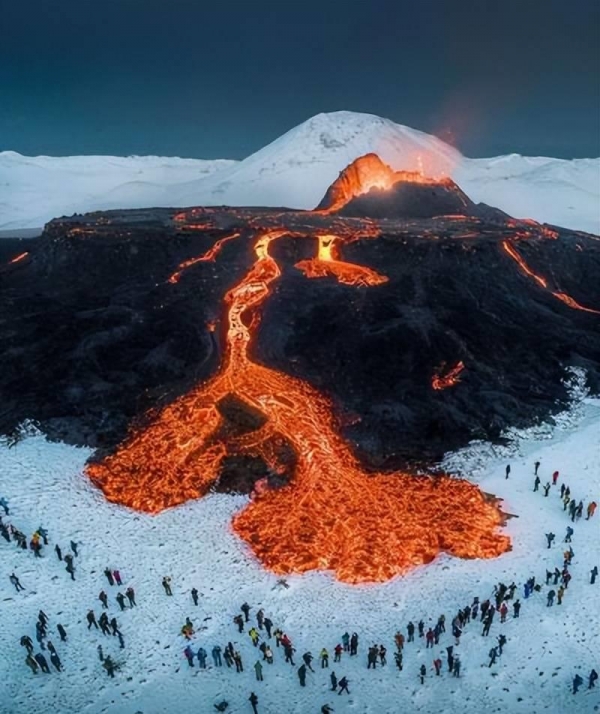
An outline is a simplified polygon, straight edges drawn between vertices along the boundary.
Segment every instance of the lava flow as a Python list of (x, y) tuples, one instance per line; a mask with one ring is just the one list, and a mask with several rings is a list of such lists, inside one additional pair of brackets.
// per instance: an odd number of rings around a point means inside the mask
[(26, 258), (29, 254), (28, 252), (24, 252), (14, 257), (9, 261), (8, 262), (9, 264), (13, 264), (21, 261)]
[(332, 235), (318, 235), (318, 250), (317, 257), (299, 262), (294, 266), (303, 272), (307, 278), (335, 277), (342, 284), (361, 286), (374, 286), (387, 282), (388, 278), (367, 267), (342, 261), (337, 250), (337, 244), (338, 236)]
[(563, 302), (571, 308), (590, 313), (600, 315), (600, 310), (593, 309), (581, 305), (573, 298), (567, 294), (561, 291), (554, 291), (549, 288), (547, 279), (535, 273), (527, 264), (523, 258), (518, 252), (515, 247), (507, 241), (502, 241), (502, 247), (519, 266), (526, 275), (536, 281), (539, 286), (548, 291), (557, 299)]
[(456, 385), (460, 382), (460, 373), (464, 370), (465, 366), (463, 362), (459, 361), (456, 365), (445, 374), (439, 373), (434, 374), (432, 381), (432, 388), (435, 390), (443, 390)]
[[(251, 502), (234, 517), (233, 529), (246, 541), (262, 564), (276, 574), (300, 573), (315, 569), (332, 570), (338, 579), (350, 583), (384, 581), (435, 558), (441, 551), (463, 558), (493, 558), (510, 549), (509, 537), (497, 533), (503, 519), (498, 507), (468, 481), (442, 476), (433, 478), (403, 474), (369, 474), (363, 470), (338, 432), (330, 401), (303, 381), (251, 361), (248, 351), (260, 317), (258, 309), (270, 294), (271, 285), (280, 275), (280, 268), (269, 252), (270, 243), (291, 232), (271, 229), (258, 235), (254, 244), (255, 262), (240, 283), (225, 295), (228, 317), (225, 358), (217, 375), (161, 410), (148, 427), (133, 432), (114, 454), (87, 467), (88, 474), (110, 500), (151, 514), (202, 496), (218, 480), (225, 456), (245, 454), (260, 458), (279, 474), (291, 467), (281, 457), (282, 445), (290, 445), (296, 457), (291, 480), (279, 489), (257, 489)], [(233, 432), (222, 412), (224, 399), (233, 399), (263, 417), (252, 431)], [(334, 260), (329, 252), (334, 236), (320, 237), (320, 260), (330, 266)], [(345, 282), (346, 270), (336, 269), (328, 273)]]

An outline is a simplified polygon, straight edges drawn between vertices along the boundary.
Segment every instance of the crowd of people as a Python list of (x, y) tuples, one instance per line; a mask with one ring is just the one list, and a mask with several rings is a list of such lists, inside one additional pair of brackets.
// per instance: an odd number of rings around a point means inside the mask
[[(446, 669), (451, 678), (460, 678), (463, 673), (460, 652), (461, 637), (465, 631), (481, 628), (481, 637), (490, 637), (494, 623), (502, 625), (508, 617), (519, 618), (521, 613), (520, 587), (514, 582), (496, 584), (490, 597), (477, 596), (457, 609), (449, 621), (443, 613), (426, 624), (422, 618), (416, 623), (411, 620), (393, 636), (393, 665), (398, 672), (404, 671), (406, 654), (418, 682), (424, 685), (430, 673), (440, 678)], [(238, 634), (247, 635), (250, 649), (251, 670), (257, 683), (265, 681), (265, 675), (278, 658), (294, 671), (300, 687), (307, 687), (308, 672), (327, 678), (330, 693), (350, 695), (348, 674), (338, 674), (346, 658), (363, 657), (367, 670), (388, 667), (388, 649), (383, 643), (372, 643), (361, 651), (358, 632), (346, 631), (335, 641), (321, 647), (317, 658), (308, 650), (299, 655), (291, 636), (259, 607), (256, 611), (245, 601), (231, 620)], [(123, 581), (119, 570), (108, 567), (103, 572), (106, 583), (97, 596), (102, 609), (99, 618), (91, 608), (86, 614), (87, 630), (95, 629), (105, 637), (118, 639), (120, 650), (126, 646), (116, 615), (108, 614), (114, 600), (120, 612), (137, 607), (135, 589), (129, 584), (122, 593)], [(575, 531), (572, 525), (566, 525), (561, 556), (562, 566), (546, 570), (545, 577), (538, 579), (533, 575), (522, 584), (522, 597), (525, 602), (545, 589), (546, 606), (562, 605), (572, 578), (571, 570), (576, 556), (572, 546)], [(182, 653), (190, 668), (206, 670), (211, 662), (214, 668), (225, 667), (241, 674), (245, 671), (241, 648), (231, 641), (196, 647), (193, 642), (196, 631), (192, 618), (187, 617), (179, 632), (186, 643)], [(30, 634), (24, 634), (19, 643), (26, 649), (25, 664), (34, 675), (52, 673), (44, 652), (48, 653), (51, 666), (60, 674), (63, 670), (61, 659), (49, 636), (49, 618), (41, 609), (33, 628), (37, 649)], [(7, 498), (0, 498), (4, 516), (0, 518), (0, 534), (4, 540), (24, 550), (30, 550), (36, 558), (42, 557), (50, 542), (48, 531), (40, 525), (27, 544), (26, 536), (11, 523), (3, 521), (11, 515)], [(560, 494), (564, 511), (574, 525), (583, 517), (584, 501), (573, 498), (569, 487), (561, 483)], [(65, 571), (75, 580), (75, 560), (79, 555), (77, 542), (70, 540), (68, 553), (56, 543), (53, 549), (58, 561), (66, 563)], [(489, 668), (497, 666), (509, 642), (501, 627), (496, 632), (485, 665)], [(100, 662), (109, 677), (114, 678), (121, 665), (110, 655), (105, 655), (101, 643), (97, 648)], [(422, 663), (418, 666), (414, 654), (420, 644), (431, 651), (431, 668)], [(161, 584), (166, 597), (174, 596), (171, 576), (163, 576)], [(561, 475), (556, 470), (544, 488), (544, 497), (558, 484)], [(258, 714), (260, 703), (257, 693), (251, 690), (248, 700), (254, 714)], [(572, 679), (572, 692), (576, 695), (585, 680), (578, 672)], [(8, 576), (18, 594), (26, 589), (14, 572)], [(67, 631), (58, 621), (55, 626), (62, 645), (67, 646)], [(587, 688), (594, 688), (599, 675), (593, 667), (587, 677)], [(587, 521), (595, 516), (596, 503), (592, 500), (585, 509)], [(534, 492), (538, 492), (541, 480), (538, 474), (540, 463), (535, 462)], [(193, 606), (199, 606), (198, 588), (191, 588), (190, 595)], [(217, 711), (225, 712), (229, 705), (225, 699), (213, 705)], [(551, 549), (556, 541), (555, 533), (546, 533), (547, 548)], [(597, 565), (590, 572), (590, 584), (594, 586), (598, 573)], [(321, 708), (322, 714), (334, 711), (327, 701)], [(504, 474), (508, 479), (512, 470), (508, 465)], [(334, 662), (330, 664), (330, 649)]]

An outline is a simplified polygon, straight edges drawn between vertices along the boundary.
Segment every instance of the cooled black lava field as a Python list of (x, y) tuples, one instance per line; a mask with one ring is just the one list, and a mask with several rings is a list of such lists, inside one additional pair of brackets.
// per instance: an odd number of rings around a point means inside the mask
[[(396, 468), (408, 464), (434, 464), (445, 452), (478, 437), (496, 439), (506, 427), (527, 425), (546, 419), (566, 402), (565, 376), (569, 367), (584, 367), (592, 390), (598, 392), (600, 363), (600, 261), (600, 238), (588, 234), (511, 219), (492, 209), (478, 208), (476, 214), (415, 218), (379, 207), (367, 216), (354, 215), (370, 201), (354, 202), (353, 218), (322, 211), (308, 212), (268, 209), (155, 209), (96, 213), (51, 221), (30, 253), (0, 270), (0, 342), (2, 349), (0, 433), (12, 434), (25, 419), (35, 420), (49, 437), (111, 450), (124, 438), (130, 426), (215, 373), (222, 360), (226, 327), (225, 295), (253, 265), (255, 239), (266, 230), (286, 232), (268, 248), (281, 271), (259, 313), (253, 313), (252, 360), (305, 380), (331, 398), (341, 431), (368, 468)], [(389, 280), (376, 285), (346, 284), (331, 276), (309, 278), (296, 264), (316, 258), (320, 236), (336, 236), (336, 260), (369, 268)], [(461, 362), (463, 367), (454, 382), (433, 384)], [(215, 259), (192, 262), (225, 238)], [(184, 261), (192, 263), (176, 274)]]

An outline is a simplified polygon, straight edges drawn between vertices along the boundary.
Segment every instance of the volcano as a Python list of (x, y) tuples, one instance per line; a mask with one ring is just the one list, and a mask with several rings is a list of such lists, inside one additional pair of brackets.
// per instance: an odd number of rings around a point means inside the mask
[(345, 216), (379, 218), (432, 218), (438, 216), (450, 215), (473, 218), (502, 219), (509, 218), (506, 214), (485, 204), (475, 204), (449, 177), (429, 178), (420, 171), (394, 171), (375, 154), (371, 153), (358, 158), (342, 171), (337, 179), (330, 187), (316, 210)]
[(254, 492), (252, 502), (235, 517), (233, 527), (266, 566), (278, 574), (326, 568), (347, 582), (383, 581), (446, 552), (462, 557), (497, 557), (511, 545), (498, 529), (503, 519), (497, 505), (469, 482), (443, 475), (423, 476), (447, 452), (475, 438), (498, 439), (506, 427), (525, 426), (547, 418), (567, 402), (565, 378), (571, 367), (585, 368), (591, 390), (597, 391), (600, 366), (600, 240), (595, 236), (516, 219), (470, 200), (449, 178), (427, 178), (419, 172), (394, 172), (375, 156), (365, 156), (344, 170), (315, 211), (227, 207), (103, 212), (53, 220), (29, 252), (3, 268), (0, 295), (5, 309), (0, 331), (4, 352), (0, 430), (15, 434), (24, 419), (36, 421), (49, 436), (98, 448), (86, 472), (108, 499), (153, 514), (215, 490)]

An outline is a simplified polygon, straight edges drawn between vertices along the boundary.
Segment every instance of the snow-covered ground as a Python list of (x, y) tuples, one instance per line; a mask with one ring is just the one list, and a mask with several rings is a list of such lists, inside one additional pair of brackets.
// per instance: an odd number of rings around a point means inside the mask
[(490, 158), (470, 159), (435, 137), (374, 115), (341, 111), (315, 115), (242, 161), (214, 161), (153, 157), (26, 157), (13, 152), (0, 152), (0, 229), (38, 227), (55, 216), (103, 209), (163, 206), (214, 205), (244, 205), (283, 206), (305, 209), (314, 208), (342, 169), (358, 157), (370, 152), (377, 153), (396, 170), (422, 170), (429, 175), (451, 175), (474, 201), (484, 201), (520, 218), (529, 217), (541, 221), (600, 234), (600, 158), (568, 160), (543, 157), (525, 157), (515, 154)]
[[(505, 527), (513, 542), (513, 551), (497, 559), (470, 561), (444, 557), (388, 583), (360, 587), (336, 583), (326, 572), (287, 577), (287, 588), (262, 569), (228, 527), (232, 514), (245, 503), (245, 497), (214, 495), (152, 517), (109, 504), (81, 473), (89, 451), (46, 441), (42, 435), (32, 435), (12, 448), (0, 446), (0, 493), (10, 500), (10, 521), (29, 536), (41, 524), (49, 530), (50, 544), (41, 560), (0, 538), (0, 712), (4, 714), (110, 712), (129, 714), (209, 713), (222, 698), (230, 703), (229, 713), (252, 712), (247, 699), (251, 691), (258, 693), (260, 714), (317, 714), (327, 701), (337, 713), (391, 714), (411, 710), (425, 714), (503, 712), (530, 714), (598, 711), (600, 687), (587, 691), (587, 676), (592, 666), (600, 670), (600, 582), (589, 584), (590, 568), (600, 564), (599, 513), (574, 525), (572, 578), (562, 606), (546, 607), (546, 587), (525, 601), (522, 585), (532, 574), (542, 583), (546, 568), (562, 567), (563, 538), (569, 521), (557, 492), (564, 481), (578, 501), (600, 500), (600, 400), (585, 399), (554, 428), (531, 431), (509, 449), (480, 444), (448, 457), (447, 463), (477, 481), (481, 488), (504, 499), (504, 510), (515, 515)], [(394, 632), (423, 617), (427, 629), (444, 612), (447, 626), (459, 607), (490, 597), (495, 583), (516, 581), (522, 606), (520, 619), (500, 624), (497, 614), (489, 638), (482, 637), (480, 622), (468, 624), (457, 648), (463, 664), (460, 680), (447, 675), (445, 649), (454, 639), (448, 631), (433, 650), (426, 650), (422, 640), (405, 646), (404, 671), (398, 672), (393, 666)], [(264, 683), (255, 682), (253, 666), (258, 654), (247, 634), (239, 635), (231, 620), (244, 600), (251, 604), (253, 615), (261, 607), (295, 642), (297, 662), (307, 649), (316, 656), (324, 645), (331, 655), (344, 630), (359, 632), (359, 656), (309, 674), (306, 688), (300, 688), (296, 673), (274, 646), (275, 664), (264, 664)], [(207, 649), (232, 641), (243, 657), (244, 673), (210, 666), (204, 671), (189, 668), (182, 654), (185, 644), (179, 632), (188, 615), (197, 627), (193, 645)], [(41, 607), (50, 618), (50, 634), (64, 665), (64, 672), (33, 675), (24, 664), (25, 652), (18, 642), (25, 632), (34, 639), (37, 613)], [(99, 590), (110, 593), (109, 616), (117, 616), (127, 647), (120, 651), (117, 640), (87, 628), (85, 616), (90, 607), (100, 614)], [(125, 584), (135, 587), (138, 607), (120, 613), (115, 599), (118, 587), (109, 587), (102, 572), (107, 565), (120, 570)], [(51, 550), (56, 542), (66, 550), (71, 537), (81, 543), (74, 583)], [(543, 484), (557, 468), (561, 478), (548, 497), (533, 492), (533, 463), (539, 458)], [(388, 646), (388, 666), (367, 671), (366, 648), (374, 642)], [(122, 665), (114, 680), (108, 679), (97, 658), (98, 643)], [(350, 696), (329, 692), (329, 671), (350, 678)], [(488, 651), (502, 631), (509, 640), (497, 664), (488, 669)], [(17, 595), (7, 576), (14, 570), (27, 590)], [(585, 681), (576, 697), (570, 693), (571, 680), (578, 671)], [(443, 651), (443, 676), (433, 676), (432, 659)], [(160, 583), (164, 574), (172, 577), (174, 596), (167, 598)], [(68, 629), (68, 642), (61, 644), (55, 628), (59, 621)], [(558, 542), (547, 550), (544, 533), (554, 530)], [(195, 586), (201, 592), (199, 607), (193, 605), (189, 591)], [(417, 675), (422, 662), (428, 669), (425, 685), (420, 685)], [(504, 479), (505, 463), (513, 465), (509, 480)]]

